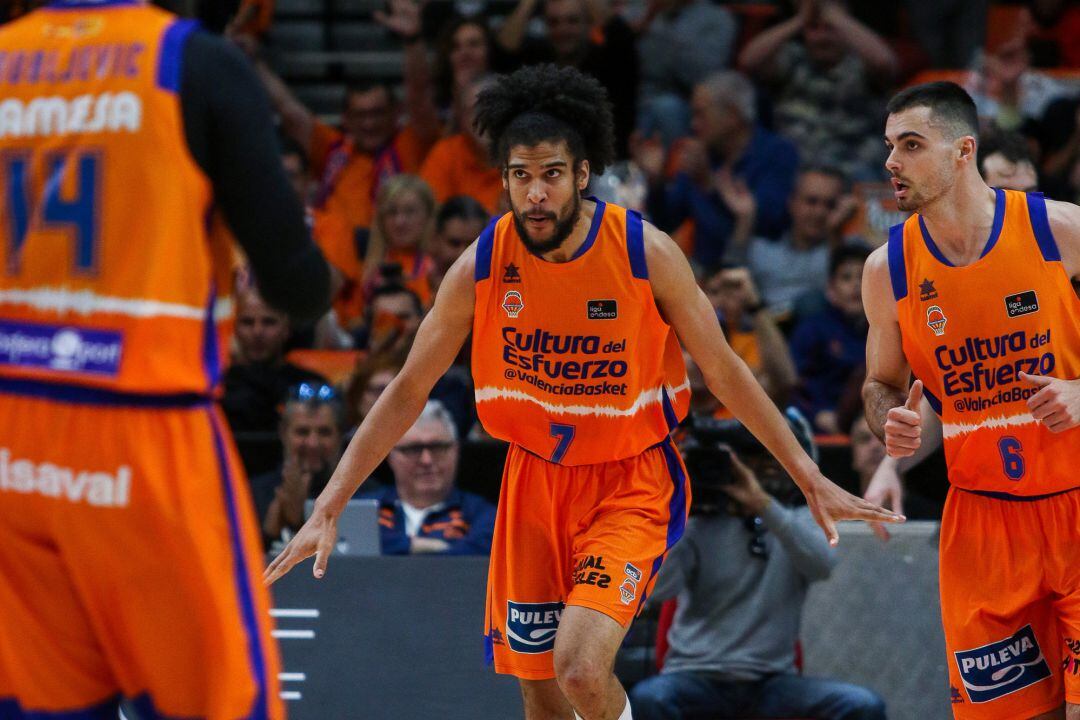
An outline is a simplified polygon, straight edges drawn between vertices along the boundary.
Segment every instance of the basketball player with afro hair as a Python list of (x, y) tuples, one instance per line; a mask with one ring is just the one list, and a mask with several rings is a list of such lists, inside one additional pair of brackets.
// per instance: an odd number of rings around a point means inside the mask
[(815, 518), (834, 544), (839, 519), (897, 522), (903, 518), (847, 493), (823, 476), (788, 429), (788, 424), (725, 340), (714, 311), (677, 244), (634, 212), (583, 195), (592, 173), (601, 173), (614, 159), (612, 110), (601, 84), (573, 68), (531, 66), (502, 77), (479, 96), (475, 117), (476, 129), (488, 137), (495, 162), (501, 169), (511, 211), (491, 224), (448, 271), (404, 367), (362, 423), (307, 523), (265, 572), (270, 583), (304, 558), (315, 555), (314, 575), (321, 578), (337, 536), (336, 519), (350, 497), (418, 416), (434, 383), (446, 372), (470, 332), (477, 413), (488, 433), (511, 443), (504, 470), (489, 573), (484, 644), (497, 672), (519, 677), (527, 720), (626, 720), (632, 713), (625, 693), (611, 669), (628, 627), (648, 596), (664, 557), (684, 530), (689, 502), (687, 474), (669, 433), (688, 410), (689, 390), (680, 343), (697, 362), (711, 391), (772, 451), (805, 494)]

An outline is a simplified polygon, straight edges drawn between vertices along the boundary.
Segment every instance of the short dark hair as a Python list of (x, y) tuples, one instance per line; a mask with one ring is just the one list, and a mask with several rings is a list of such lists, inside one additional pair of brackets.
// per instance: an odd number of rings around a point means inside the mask
[(418, 316), (423, 317), (424, 313), (424, 309), (422, 301), (417, 293), (404, 285), (401, 280), (399, 275), (392, 278), (387, 282), (375, 288), (371, 295), (371, 298), (368, 305), (368, 309), (372, 311), (376, 299), (380, 297), (385, 297), (403, 295), (408, 297)]
[(487, 134), (491, 139), (492, 159), (497, 166), (505, 167), (511, 148), (518, 145), (534, 146), (542, 142), (565, 141), (576, 163), (587, 159), (593, 173), (600, 175), (615, 159), (613, 110), (606, 91), (596, 79), (572, 67), (560, 67), (550, 63), (523, 67), (509, 75), (499, 76), (495, 84), (482, 91), (478, 97), (474, 124), (479, 135)]
[(933, 116), (947, 125), (953, 138), (969, 135), (978, 138), (978, 116), (975, 104), (970, 95), (958, 84), (946, 81), (936, 81), (906, 88), (892, 97), (887, 106), (888, 113), (893, 114), (917, 107), (926, 107), (930, 109)]
[(1012, 163), (1028, 162), (1034, 165), (1034, 161), (1026, 140), (1023, 136), (1014, 132), (998, 131), (988, 134), (978, 147), (977, 166), (980, 174), (985, 175), (984, 163), (987, 158), (995, 154), (1000, 154), (1008, 161)]
[(436, 232), (441, 232), (449, 221), (453, 219), (470, 220), (488, 220), (491, 216), (480, 203), (472, 197), (467, 195), (457, 195), (449, 198), (441, 205), (436, 216), (435, 223)]
[(866, 246), (860, 243), (842, 245), (836, 248), (831, 252), (829, 260), (829, 281), (833, 280), (841, 267), (845, 264), (851, 262), (857, 262), (864, 265), (872, 251)]
[(837, 166), (820, 163), (810, 163), (799, 166), (797, 176), (797, 180), (803, 176), (809, 174), (818, 174), (833, 178), (838, 181), (845, 192), (850, 189), (850, 180), (844, 171)]
[(385, 80), (378, 80), (368, 79), (350, 82), (346, 87), (342, 102), (346, 108), (350, 97), (354, 95), (363, 94), (379, 89), (384, 90), (390, 102), (394, 103), (396, 99), (394, 86), (389, 82)]

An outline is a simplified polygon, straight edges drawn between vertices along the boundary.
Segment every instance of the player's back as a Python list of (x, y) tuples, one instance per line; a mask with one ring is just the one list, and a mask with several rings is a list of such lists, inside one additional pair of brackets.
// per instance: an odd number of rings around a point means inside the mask
[(942, 418), (950, 483), (968, 490), (1029, 496), (1060, 492), (1077, 486), (1074, 455), (1080, 444), (1080, 428), (1054, 433), (1033, 417), (1026, 401), (1039, 390), (1019, 378), (1019, 372), (1072, 379), (1080, 376), (1080, 302), (1072, 288), (1049, 226), (1042, 196), (998, 189), (994, 225), (981, 258), (967, 266), (953, 267), (937, 247), (918, 214), (892, 229), (889, 244), (889, 263), (905, 353), (917, 378), (923, 379), (928, 399)]
[(686, 411), (690, 394), (681, 352), (673, 330), (660, 315), (652, 294), (645, 257), (642, 219), (619, 206), (597, 202), (590, 231), (576, 257), (565, 263), (550, 263), (528, 252), (518, 235), (511, 213), (492, 223), (479, 240), (476, 261), (476, 304), (472, 353), (478, 415), (490, 434), (518, 444), (536, 455), (564, 465), (581, 465), (618, 460), (634, 456), (665, 439)]
[(0, 217), (0, 378), (82, 385), (146, 394), (208, 393), (217, 383), (226, 328), (219, 322), (229, 314), (231, 248), (210, 239), (207, 222), (212, 200), (211, 186), (187, 148), (179, 97), (182, 51), (194, 24), (142, 3), (119, 0), (112, 2), (56, 2), (0, 29)]

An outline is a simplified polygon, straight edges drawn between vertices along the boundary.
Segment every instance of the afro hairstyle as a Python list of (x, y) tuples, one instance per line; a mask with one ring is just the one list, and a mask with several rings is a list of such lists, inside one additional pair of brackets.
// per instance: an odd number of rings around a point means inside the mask
[(475, 116), (475, 127), (479, 134), (489, 134), (493, 163), (504, 168), (511, 148), (518, 145), (533, 146), (542, 142), (565, 141), (575, 161), (588, 160), (592, 174), (600, 175), (615, 160), (613, 111), (605, 89), (597, 80), (571, 67), (561, 67), (551, 64), (525, 66), (509, 75), (499, 76), (497, 82), (478, 95)]

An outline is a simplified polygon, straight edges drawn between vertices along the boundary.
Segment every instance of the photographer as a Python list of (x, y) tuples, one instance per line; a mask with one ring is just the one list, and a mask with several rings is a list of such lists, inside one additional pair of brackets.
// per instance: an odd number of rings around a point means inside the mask
[[(884, 702), (872, 691), (849, 683), (800, 676), (795, 662), (802, 608), (811, 582), (828, 578), (837, 557), (820, 533), (795, 486), (779, 464), (738, 421), (695, 417), (683, 448), (695, 499), (685, 534), (664, 563), (649, 603), (658, 603), (677, 595), (677, 608), (668, 637), (670, 645), (662, 673), (636, 685), (630, 695), (636, 720), (806, 717), (827, 720), (884, 720)], [(811, 455), (815, 455), (809, 425), (791, 409), (786, 414), (795, 435)]]

